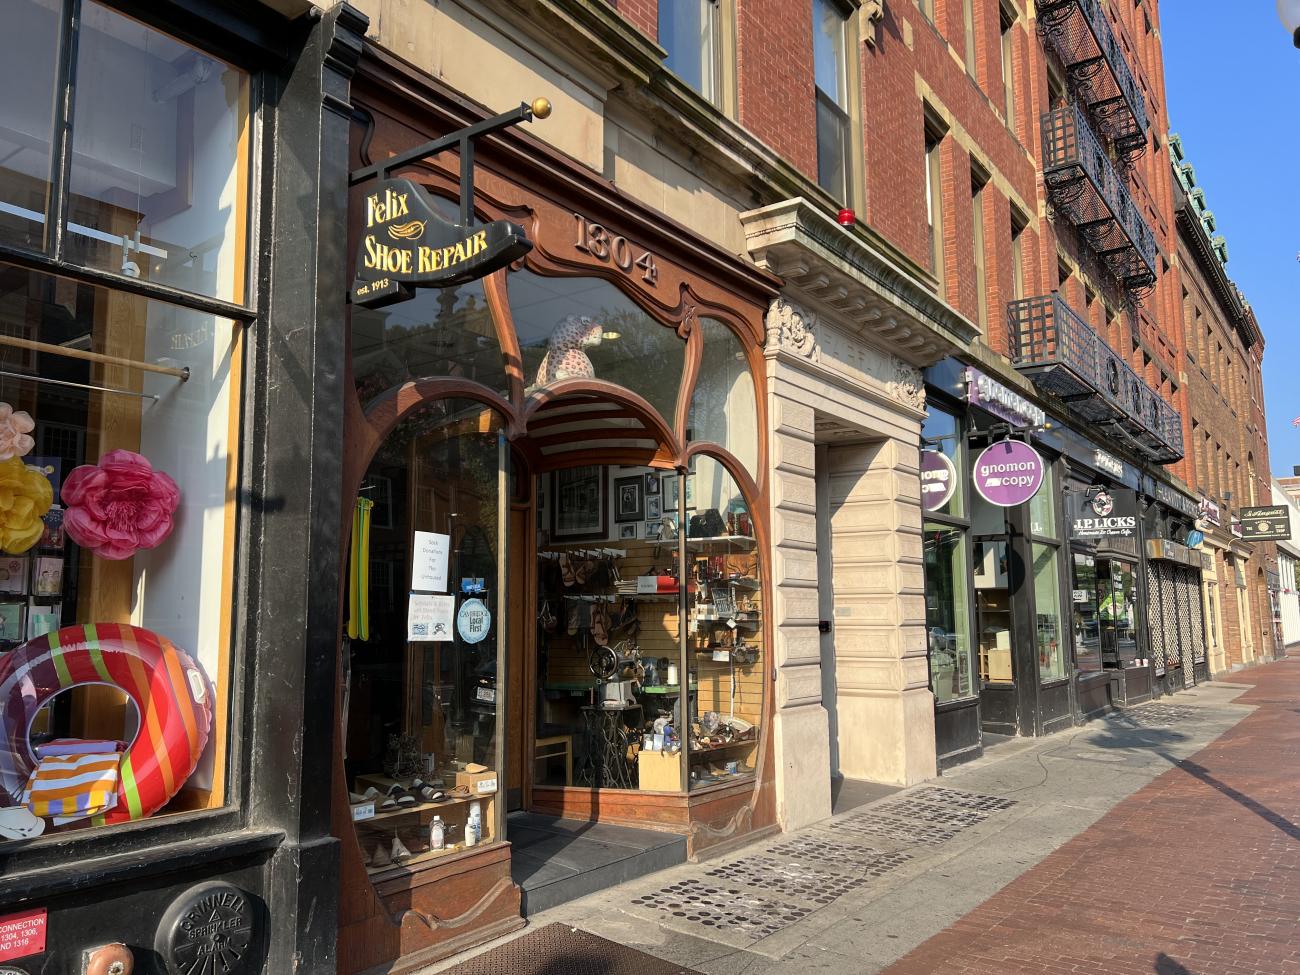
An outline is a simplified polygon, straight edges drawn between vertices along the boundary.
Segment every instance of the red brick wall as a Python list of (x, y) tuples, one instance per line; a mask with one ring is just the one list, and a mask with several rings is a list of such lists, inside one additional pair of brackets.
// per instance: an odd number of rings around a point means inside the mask
[(812, 45), (811, 3), (794, 0), (736, 0), (737, 16), (736, 28), (739, 122), (805, 174), (815, 180), (817, 171), (816, 134)]
[(659, 0), (613, 0), (613, 4), (624, 18), (652, 39), (657, 39), (658, 6)]

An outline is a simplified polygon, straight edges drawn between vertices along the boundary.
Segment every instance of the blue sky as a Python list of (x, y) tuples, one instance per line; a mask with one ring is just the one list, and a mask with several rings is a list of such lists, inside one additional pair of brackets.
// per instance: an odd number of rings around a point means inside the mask
[(1252, 304), (1265, 336), (1264, 381), (1271, 467), (1276, 475), (1290, 474), (1292, 465), (1300, 465), (1300, 428), (1291, 427), (1291, 420), (1300, 415), (1300, 331), (1295, 327), (1300, 294), (1300, 181), (1296, 175), (1300, 150), (1300, 50), (1293, 47), (1276, 14), (1274, 0), (1254, 0), (1226, 5), (1208, 0), (1166, 0), (1160, 6), (1169, 116), (1172, 130), (1182, 136), (1187, 155), (1229, 249), (1228, 273)]

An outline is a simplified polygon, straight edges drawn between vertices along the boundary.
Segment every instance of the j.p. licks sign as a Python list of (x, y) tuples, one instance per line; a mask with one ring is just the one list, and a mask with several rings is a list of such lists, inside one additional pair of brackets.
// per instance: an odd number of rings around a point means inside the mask
[(357, 256), (356, 277), (351, 294), (353, 303), (376, 307), (411, 298), (413, 287), (448, 287), (475, 280), (503, 267), (527, 253), (533, 247), (522, 228), (505, 220), (467, 227), (452, 223), (439, 216), (423, 189), (407, 179), (380, 179), (365, 197), (363, 235)]
[(1247, 507), (1241, 509), (1240, 514), (1241, 535), (1244, 539), (1257, 540), (1291, 540), (1291, 532), (1288, 507), (1284, 505), (1277, 506)]
[(1135, 538), (1137, 534), (1137, 500), (1135, 491), (1123, 489), (1111, 491), (1097, 488), (1090, 498), (1079, 493), (1071, 522), (1071, 536), (1076, 539), (1099, 540), (1117, 538)]

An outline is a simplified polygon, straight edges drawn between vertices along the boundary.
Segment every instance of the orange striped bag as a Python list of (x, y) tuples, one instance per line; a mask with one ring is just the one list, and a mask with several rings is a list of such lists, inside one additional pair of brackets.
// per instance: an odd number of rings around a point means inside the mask
[(120, 753), (107, 753), (49, 756), (40, 759), (29, 778), (23, 793), (22, 801), (34, 815), (50, 819), (57, 825), (105, 813), (117, 806)]

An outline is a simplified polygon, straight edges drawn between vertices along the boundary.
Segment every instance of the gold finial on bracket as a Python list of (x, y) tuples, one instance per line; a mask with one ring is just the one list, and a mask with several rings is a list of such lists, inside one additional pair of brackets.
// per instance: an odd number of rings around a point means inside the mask
[(550, 116), (553, 107), (550, 101), (544, 97), (538, 97), (532, 101), (530, 108), (534, 117), (540, 119), (545, 119)]

